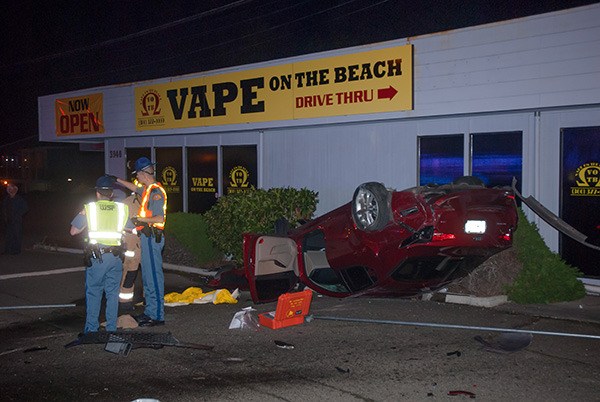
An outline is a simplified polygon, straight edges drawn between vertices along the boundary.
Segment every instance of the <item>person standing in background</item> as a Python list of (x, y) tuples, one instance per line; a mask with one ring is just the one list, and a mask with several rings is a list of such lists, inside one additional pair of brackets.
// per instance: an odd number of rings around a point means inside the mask
[(23, 232), (23, 216), (28, 210), (28, 206), (26, 201), (22, 196), (18, 194), (18, 187), (11, 183), (9, 183), (6, 190), (8, 195), (4, 199), (2, 203), (2, 212), (3, 220), (6, 226), (6, 233), (4, 254), (9, 254), (16, 255), (21, 253)]

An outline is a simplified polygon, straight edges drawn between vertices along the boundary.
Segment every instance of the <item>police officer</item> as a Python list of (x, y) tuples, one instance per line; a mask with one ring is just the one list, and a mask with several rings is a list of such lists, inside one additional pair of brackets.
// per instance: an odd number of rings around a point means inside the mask
[(145, 307), (144, 313), (135, 317), (140, 327), (164, 325), (164, 275), (162, 267), (162, 251), (164, 247), (165, 240), (163, 232), (166, 217), (167, 197), (165, 190), (155, 179), (154, 175), (155, 171), (154, 164), (147, 157), (142, 157), (135, 161), (134, 173), (137, 179), (144, 187), (141, 188), (130, 182), (117, 178), (117, 182), (130, 190), (135, 192), (141, 196), (140, 207), (137, 217), (131, 218), (140, 236), (142, 280), (144, 289)]
[(128, 207), (121, 203), (112, 201), (114, 180), (108, 176), (101, 176), (96, 183), (96, 195), (97, 201), (85, 204), (84, 208), (71, 222), (70, 235), (77, 235), (87, 228), (88, 234), (84, 255), (87, 267), (86, 272), (86, 318), (84, 333), (95, 332), (99, 330), (99, 318), (103, 293), (106, 298), (106, 307), (105, 311), (107, 331), (116, 331), (117, 327), (119, 285), (122, 274), (122, 250), (121, 245), (122, 233), (128, 220)]

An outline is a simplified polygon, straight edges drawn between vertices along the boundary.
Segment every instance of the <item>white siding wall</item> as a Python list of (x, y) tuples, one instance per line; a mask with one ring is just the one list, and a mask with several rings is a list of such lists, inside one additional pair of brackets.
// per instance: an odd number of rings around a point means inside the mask
[(415, 114), (422, 116), (430, 115), (538, 108), (596, 103), (600, 103), (600, 4), (516, 20), (418, 38), (413, 41), (415, 52)]
[(409, 122), (341, 125), (289, 130), (272, 130), (265, 132), (264, 149), (264, 165), (268, 167), (263, 173), (266, 187), (290, 186), (295, 187), (307, 187), (320, 193), (319, 213), (323, 213), (350, 200), (356, 185), (366, 181), (380, 181), (391, 187), (413, 185), (416, 166), (416, 138), (409, 134), (414, 132), (416, 124)]

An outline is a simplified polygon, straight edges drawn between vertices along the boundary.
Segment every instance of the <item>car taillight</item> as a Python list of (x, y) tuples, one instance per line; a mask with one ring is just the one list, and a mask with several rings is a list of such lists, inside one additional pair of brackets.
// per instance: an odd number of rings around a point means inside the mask
[(500, 234), (500, 239), (505, 241), (510, 242), (512, 237), (511, 233), (509, 232), (501, 235)]
[(449, 233), (444, 233), (434, 232), (432, 237), (432, 241), (439, 241), (452, 240), (456, 238), (457, 237), (453, 234)]

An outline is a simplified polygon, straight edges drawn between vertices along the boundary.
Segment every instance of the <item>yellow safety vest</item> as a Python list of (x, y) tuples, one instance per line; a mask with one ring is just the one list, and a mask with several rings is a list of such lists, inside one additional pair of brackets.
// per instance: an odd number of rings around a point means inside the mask
[(85, 209), (88, 228), (88, 236), (90, 244), (101, 244), (109, 246), (120, 246), (123, 234), (123, 230), (126, 224), (128, 217), (128, 207), (123, 203), (104, 200), (100, 200), (86, 204)]

